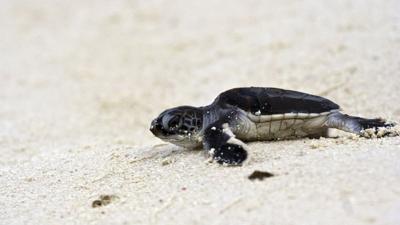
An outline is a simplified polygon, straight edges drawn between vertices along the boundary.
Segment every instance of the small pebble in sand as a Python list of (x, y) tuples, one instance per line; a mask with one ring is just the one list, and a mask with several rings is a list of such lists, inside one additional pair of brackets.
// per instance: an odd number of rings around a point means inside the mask
[(34, 178), (30, 177), (26, 178), (25, 179), (26, 182), (30, 182), (34, 181)]
[(170, 164), (173, 163), (173, 159), (169, 158), (164, 158), (161, 163), (162, 166), (165, 166)]
[(98, 200), (96, 200), (92, 202), (92, 208), (95, 208), (103, 206), (102, 201)]
[(326, 147), (326, 145), (322, 142), (318, 141), (316, 142), (312, 141), (310, 145), (311, 149), (316, 149)]
[(360, 138), (361, 137), (355, 134), (351, 134), (351, 135), (347, 137), (348, 139), (353, 140), (359, 140)]
[(256, 170), (256, 171), (253, 172), (248, 178), (248, 179), (253, 180), (264, 180), (265, 178), (269, 178), (274, 176), (275, 175), (269, 172), (261, 171)]
[(92, 208), (96, 208), (108, 205), (113, 201), (119, 199), (119, 197), (115, 195), (100, 195), (99, 199), (93, 201), (92, 204)]
[(311, 143), (310, 146), (312, 149), (316, 149), (322, 146), (318, 143)]

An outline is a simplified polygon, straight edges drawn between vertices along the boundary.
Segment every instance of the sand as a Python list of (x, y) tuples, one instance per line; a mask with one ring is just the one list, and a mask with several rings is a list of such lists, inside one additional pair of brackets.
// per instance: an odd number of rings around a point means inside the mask
[[(337, 138), (251, 143), (250, 160), (243, 167), (224, 167), (208, 161), (203, 151), (190, 151), (159, 141), (148, 130), (150, 121), (166, 108), (181, 105), (204, 105), (210, 103), (218, 93), (229, 88), (243, 86), (268, 86), (292, 89), (325, 96), (340, 104), (347, 113), (368, 117), (383, 117), (400, 122), (399, 88), (400, 84), (400, 2), (395, 0), (317, 1), (313, 0), (249, 1), (206, 0), (200, 1), (175, 0), (163, 1), (55, 1), (1, 0), (0, 8), (0, 224), (250, 224), (303, 225), (336, 224), (400, 224), (400, 137), (364, 139), (336, 131)], [(256, 170), (269, 172), (275, 175), (263, 180), (249, 180), (248, 176)]]

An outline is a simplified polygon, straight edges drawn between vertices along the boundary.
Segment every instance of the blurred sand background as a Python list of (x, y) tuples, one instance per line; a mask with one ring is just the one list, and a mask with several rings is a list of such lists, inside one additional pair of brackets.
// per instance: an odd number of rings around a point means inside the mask
[[(164, 109), (179, 105), (204, 105), (210, 103), (221, 91), (237, 86), (270, 86), (293, 89), (326, 96), (338, 103), (349, 113), (369, 117), (379, 116), (400, 121), (400, 2), (396, 0), (340, 0), (336, 1), (294, 0), (225, 0), (190, 1), (186, 0), (115, 1), (1, 0), (0, 8), (0, 224), (274, 224), (279, 225), (346, 224), (400, 224), (400, 138), (358, 139), (343, 133), (336, 139), (301, 140), (251, 144), (251, 158), (246, 166), (229, 168), (206, 162), (206, 155), (200, 151), (189, 151), (170, 145), (164, 145), (148, 131), (150, 121)], [(266, 170), (277, 176), (262, 181), (251, 181), (246, 178), (255, 170)], [(92, 202), (101, 195), (116, 195), (110, 205), (92, 209)]]

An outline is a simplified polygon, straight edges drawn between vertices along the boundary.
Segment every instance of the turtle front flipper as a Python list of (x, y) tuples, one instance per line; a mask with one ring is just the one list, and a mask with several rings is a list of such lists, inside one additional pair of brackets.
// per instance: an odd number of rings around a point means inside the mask
[(228, 123), (225, 123), (221, 121), (217, 121), (206, 128), (204, 132), (204, 147), (209, 153), (217, 162), (221, 164), (232, 165), (239, 165), (243, 163), (247, 158), (247, 148), (245, 144), (241, 141), (235, 137), (230, 128)]

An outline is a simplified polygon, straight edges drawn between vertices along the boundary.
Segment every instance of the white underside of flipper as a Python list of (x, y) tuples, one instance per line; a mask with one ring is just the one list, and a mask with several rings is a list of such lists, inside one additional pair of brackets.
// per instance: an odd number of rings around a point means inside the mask
[(232, 131), (228, 123), (224, 123), (226, 124), (223, 124), (223, 132), (229, 136), (230, 138), (227, 142), (227, 143), (241, 146), (244, 150), (248, 150), (248, 148), (246, 144), (240, 140), (236, 138), (236, 137)]

